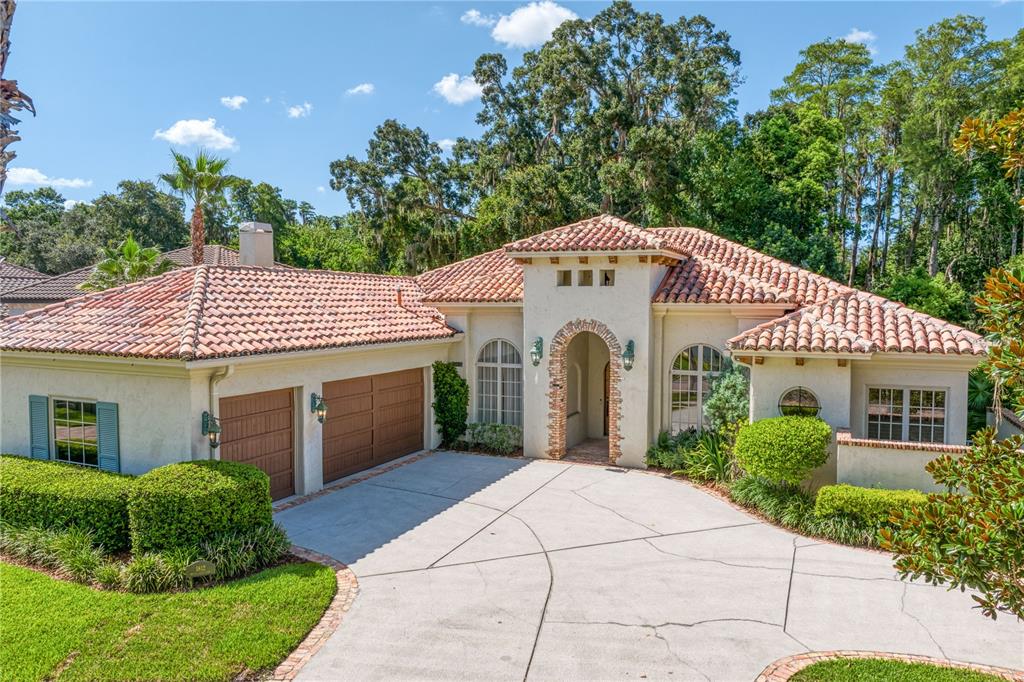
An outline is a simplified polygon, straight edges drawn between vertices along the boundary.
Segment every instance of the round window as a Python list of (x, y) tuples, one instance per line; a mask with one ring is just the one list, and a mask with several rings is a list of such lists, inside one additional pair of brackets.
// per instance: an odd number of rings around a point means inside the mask
[(779, 404), (779, 411), (782, 416), (806, 416), (813, 417), (818, 416), (821, 408), (817, 397), (808, 389), (804, 387), (796, 387), (785, 392), (780, 399)]

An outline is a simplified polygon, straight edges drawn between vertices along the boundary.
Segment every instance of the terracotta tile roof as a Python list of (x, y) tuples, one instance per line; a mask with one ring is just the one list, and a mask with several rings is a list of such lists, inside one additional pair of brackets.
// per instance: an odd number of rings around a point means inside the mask
[(491, 302), (521, 302), (523, 298), (523, 269), (501, 248), (421, 274), (415, 279), (424, 292), (424, 302), (464, 302), (468, 303)]
[[(700, 229), (698, 228), (653, 228), (668, 249), (688, 257), (670, 269), (654, 297), (655, 302), (666, 303), (705, 302), (727, 303), (744, 302), (743, 297), (762, 295), (765, 302), (790, 302), (797, 304), (817, 303), (854, 290), (824, 276), (808, 271)], [(723, 284), (730, 276), (743, 286), (737, 290)], [(689, 258), (703, 260), (702, 266), (688, 262)], [(718, 286), (725, 293), (721, 296), (715, 296)], [(705, 293), (710, 287), (711, 293)]]
[(9, 263), (4, 259), (0, 257), (0, 296), (8, 291), (16, 289), (47, 279), (49, 275), (44, 274), (29, 268)]
[[(437, 310), (421, 304), (421, 291), (412, 278), (377, 275), (240, 266), (203, 266), (179, 269), (136, 283), (80, 297), (0, 321), (0, 349), (192, 360), (295, 351), (450, 337), (457, 333), (443, 322)], [(402, 306), (398, 306), (397, 290), (402, 289)]]
[[(20, 302), (51, 302), (60, 301), (79, 296), (84, 292), (76, 288), (87, 279), (92, 271), (93, 266), (89, 266), (51, 277), (43, 275), (44, 279), (31, 281), (19, 288), (5, 291), (0, 288), (0, 300), (11, 303)], [(239, 265), (239, 256), (237, 251), (220, 245), (204, 245), (204, 265)], [(164, 257), (181, 267), (188, 267), (192, 265), (191, 246), (162, 253)]]
[(891, 352), (957, 355), (983, 355), (988, 347), (981, 336), (958, 326), (921, 313), (895, 302), (864, 292), (852, 291), (819, 304), (804, 308), (753, 328), (729, 340), (726, 345), (733, 351), (768, 352), (772, 351), (817, 353), (822, 352), (857, 353)]
[(651, 231), (610, 215), (600, 215), (565, 226), (546, 231), (505, 245), (506, 252), (518, 253), (581, 251), (620, 251), (661, 250), (663, 245), (660, 239)]

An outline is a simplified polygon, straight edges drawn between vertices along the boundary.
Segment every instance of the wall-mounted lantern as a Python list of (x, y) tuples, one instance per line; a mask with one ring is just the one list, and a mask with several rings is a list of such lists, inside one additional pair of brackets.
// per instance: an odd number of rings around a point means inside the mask
[(543, 356), (543, 340), (541, 337), (537, 337), (530, 349), (530, 355), (531, 361), (534, 366), (538, 366)]
[(635, 345), (633, 340), (629, 340), (626, 345), (626, 347), (622, 355), (623, 366), (626, 371), (630, 371), (634, 365), (635, 355)]
[(202, 415), (202, 435), (206, 436), (212, 449), (218, 448), (220, 444), (220, 435), (222, 431), (219, 420), (207, 411), (204, 411)]
[(322, 396), (312, 392), (311, 396), (310, 407), (310, 411), (316, 415), (319, 423), (323, 424), (325, 420), (327, 412), (327, 406)]

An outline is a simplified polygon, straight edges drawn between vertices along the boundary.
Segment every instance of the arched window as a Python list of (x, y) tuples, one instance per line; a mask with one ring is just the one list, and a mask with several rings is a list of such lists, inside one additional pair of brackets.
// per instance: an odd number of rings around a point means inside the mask
[(723, 370), (723, 358), (720, 352), (710, 345), (697, 344), (684, 349), (676, 357), (671, 368), (671, 431), (675, 433), (693, 428), (699, 430), (703, 427), (703, 402), (710, 392), (713, 381)]
[(518, 349), (509, 341), (502, 339), (495, 339), (484, 345), (479, 354), (477, 362), (477, 422), (522, 425), (522, 390), (523, 376), (521, 355)]
[(778, 405), (780, 414), (784, 416), (805, 416), (816, 417), (820, 412), (820, 404), (816, 396), (808, 389), (804, 387), (795, 387), (785, 392), (781, 397)]

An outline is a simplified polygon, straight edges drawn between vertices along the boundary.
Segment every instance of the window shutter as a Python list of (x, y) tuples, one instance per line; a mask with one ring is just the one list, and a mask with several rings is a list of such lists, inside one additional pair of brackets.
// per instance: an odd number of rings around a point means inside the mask
[(30, 419), (30, 454), (32, 458), (41, 459), (49, 459), (50, 455), (49, 448), (49, 401), (47, 396), (29, 395)]
[(99, 469), (115, 472), (120, 472), (119, 453), (119, 440), (118, 407), (117, 403), (97, 402), (96, 406), (98, 453)]

